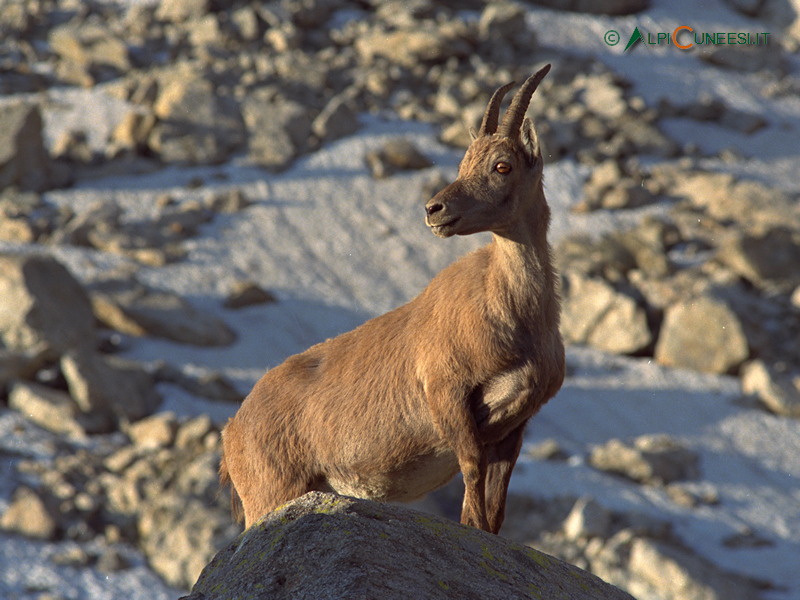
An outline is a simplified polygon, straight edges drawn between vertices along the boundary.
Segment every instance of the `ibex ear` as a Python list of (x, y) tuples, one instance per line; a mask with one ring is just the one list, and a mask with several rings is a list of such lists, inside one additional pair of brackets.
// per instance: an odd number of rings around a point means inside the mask
[(473, 127), (469, 127), (469, 134), (471, 138), (472, 142), (473, 141), (478, 138), (478, 133), (476, 129)]
[(531, 165), (541, 164), (541, 148), (538, 136), (531, 120), (526, 117), (523, 121), (520, 130), (520, 141), (527, 155)]

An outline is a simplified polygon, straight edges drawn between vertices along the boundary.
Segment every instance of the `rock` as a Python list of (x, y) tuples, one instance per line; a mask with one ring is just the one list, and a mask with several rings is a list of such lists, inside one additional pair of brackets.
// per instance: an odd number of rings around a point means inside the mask
[(238, 106), (232, 99), (217, 94), (212, 83), (196, 74), (176, 76), (162, 89), (154, 106), (154, 112), (158, 120), (149, 138), (149, 146), (163, 161), (196, 164), (215, 164), (228, 159), (233, 151), (241, 147), (245, 140), (245, 128)]
[(254, 305), (277, 302), (275, 296), (262, 288), (252, 281), (238, 281), (234, 285), (224, 302), (224, 307), (232, 309), (236, 309)]
[(254, 204), (240, 188), (233, 188), (227, 191), (216, 193), (206, 199), (205, 204), (212, 213), (236, 213)]
[(87, 296), (81, 285), (62, 264), (49, 256), (37, 254), (0, 254), (0, 340), (10, 349), (24, 350), (45, 346), (58, 353), (69, 349), (93, 345), (96, 333), (93, 313)]
[(123, 214), (121, 207), (115, 201), (99, 201), (92, 204), (89, 209), (69, 219), (64, 226), (54, 233), (51, 241), (55, 244), (69, 244), (88, 247), (93, 247), (92, 239), (97, 239), (97, 232), (108, 231), (116, 231), (120, 226), (120, 220)]
[(56, 229), (69, 219), (71, 213), (70, 209), (65, 207), (60, 209), (34, 192), (22, 192), (15, 188), (7, 188), (0, 193), (0, 239), (17, 243), (24, 243), (44, 240)]
[(319, 114), (315, 117), (311, 125), (311, 130), (316, 137), (323, 141), (329, 141), (349, 135), (357, 131), (360, 126), (357, 113), (352, 107), (352, 94), (346, 92), (332, 98)]
[(42, 117), (38, 106), (24, 101), (0, 104), (0, 190), (14, 185), (22, 190), (43, 191), (60, 183), (55, 175), (52, 162), (44, 146)]
[(569, 455), (560, 445), (555, 439), (546, 439), (539, 443), (526, 447), (525, 452), (526, 456), (535, 460), (558, 461), (563, 461), (568, 459)]
[(762, 233), (730, 236), (727, 242), (722, 244), (716, 258), (759, 287), (764, 288), (772, 287), (784, 291), (790, 291), (800, 284), (800, 230), (794, 231), (784, 227), (774, 227)]
[(125, 432), (131, 440), (137, 447), (148, 450), (171, 446), (175, 438), (175, 434), (178, 428), (178, 423), (175, 414), (167, 411), (166, 413), (160, 413), (146, 417), (126, 427)]
[(632, 591), (642, 597), (651, 597), (652, 593), (665, 600), (754, 600), (760, 598), (760, 591), (766, 586), (762, 583), (722, 569), (686, 549), (663, 542), (644, 538), (637, 538), (631, 543), (628, 567), (630, 574), (639, 583)]
[(164, 0), (158, 4), (158, 8), (155, 14), (156, 18), (160, 20), (175, 22), (181, 22), (186, 20), (199, 18), (207, 14), (209, 7), (209, 0)]
[(614, 438), (602, 446), (597, 446), (592, 450), (589, 461), (592, 466), (600, 470), (619, 474), (639, 483), (666, 484), (679, 480), (695, 478), (699, 476), (699, 456), (693, 451), (686, 448), (672, 438), (662, 435), (637, 437), (632, 447)]
[(770, 412), (782, 416), (800, 418), (800, 373), (791, 374), (769, 367), (761, 360), (754, 360), (744, 365), (741, 373), (743, 393), (756, 396)]
[(482, 53), (486, 53), (495, 61), (508, 63), (514, 60), (514, 54), (519, 48), (529, 52), (536, 46), (536, 37), (533, 31), (528, 28), (525, 18), (526, 11), (522, 5), (516, 2), (503, 1), (495, 3), (487, 3), (480, 16), (478, 24), (478, 37), (480, 41)]
[(725, 173), (712, 173), (704, 171), (689, 171), (667, 167), (653, 169), (650, 174), (671, 196), (687, 198), (695, 208), (704, 210), (708, 216), (720, 222), (732, 221), (741, 225), (745, 230), (760, 233), (767, 229), (786, 227), (795, 230), (800, 230), (800, 203), (779, 189), (769, 187), (759, 182), (747, 180), (737, 181), (732, 175)]
[(417, 170), (432, 167), (433, 163), (419, 151), (413, 143), (403, 138), (396, 138), (385, 143), (380, 149), (368, 152), (365, 158), (373, 177), (378, 178), (385, 178), (400, 170)]
[[(209, 436), (217, 433), (212, 421), (208, 415), (198, 415), (198, 416), (188, 420), (181, 424), (175, 436), (175, 447), (179, 449), (188, 450), (207, 448), (208, 444)], [(215, 441), (219, 440), (218, 433)]]
[(598, 240), (586, 235), (579, 235), (567, 237), (560, 241), (556, 248), (556, 259), (560, 272), (570, 274), (575, 273), (586, 277), (601, 278), (613, 283), (627, 282), (629, 272), (637, 267), (636, 258), (619, 236), (612, 235), (604, 236)]
[(581, 344), (587, 344), (606, 351), (625, 354), (631, 354), (646, 348), (652, 341), (645, 310), (631, 296), (617, 291), (609, 284), (602, 280), (585, 277), (574, 273), (567, 273), (562, 279), (562, 334), (567, 342)]
[(273, 169), (283, 169), (297, 156), (306, 150), (312, 126), (312, 119), (307, 108), (298, 102), (281, 97), (274, 97), (274, 90), (264, 89), (250, 94), (243, 104), (242, 110), (248, 133), (248, 157), (254, 164)]
[(708, 296), (696, 298), (679, 302), (667, 308), (655, 347), (654, 356), (657, 361), (666, 366), (686, 368), (712, 373), (727, 373), (735, 371), (749, 356), (749, 346), (739, 319), (726, 303)]
[(261, 598), (311, 598), (380, 597), (388, 600), (396, 598), (484, 598), (495, 599), (535, 595), (544, 598), (560, 596), (580, 598), (613, 599), (630, 598), (627, 594), (572, 566), (528, 547), (436, 517), (426, 515), (400, 507), (312, 492), (267, 515), (214, 557), (204, 570), (186, 600), (210, 600), (237, 597), (243, 600)]
[(105, 356), (85, 351), (69, 351), (61, 357), (61, 369), (66, 380), (71, 395), (82, 412), (93, 420), (94, 432), (106, 430), (122, 422), (139, 420), (153, 413), (160, 404), (162, 400), (156, 389), (153, 378), (138, 363), (115, 356)]
[(240, 529), (232, 523), (226, 511), (217, 507), (210, 507), (195, 498), (187, 499), (178, 495), (167, 494), (154, 499), (145, 507), (138, 521), (138, 532), (141, 548), (147, 557), (150, 565), (167, 583), (175, 587), (188, 588), (195, 582), (206, 564), (213, 558), (218, 548), (229, 542)]
[(5, 385), (17, 380), (21, 380), (32, 379), (36, 372), (44, 366), (48, 359), (46, 348), (39, 351), (18, 351), (10, 350), (0, 347), (0, 395)]
[(638, 13), (646, 9), (649, 4), (649, 0), (602, 0), (598, 1), (590, 0), (536, 0), (532, 3), (556, 9), (582, 13), (614, 15), (625, 15)]
[(66, 392), (34, 383), (17, 381), (10, 389), (8, 400), (9, 407), (19, 412), (34, 423), (50, 431), (78, 439), (85, 438), (85, 432), (80, 422), (80, 410), (77, 404)]
[(599, 75), (586, 75), (581, 82), (583, 86), (582, 99), (589, 111), (605, 119), (613, 121), (623, 116), (629, 109), (624, 94), (624, 90), (615, 82), (612, 74), (607, 73)]
[(231, 344), (236, 338), (236, 334), (221, 320), (211, 314), (196, 308), (179, 296), (165, 291), (153, 290), (136, 282), (124, 281), (119, 285), (115, 282), (96, 288), (92, 292), (92, 305), (99, 321), (108, 327), (129, 335), (140, 336), (152, 335), (182, 343), (203, 346), (223, 346)]
[(157, 366), (155, 374), (157, 381), (178, 385), (191, 394), (215, 401), (238, 403), (242, 400), (243, 396), (236, 387), (224, 374), (213, 371), (203, 373), (198, 375), (185, 373), (179, 369), (165, 362)]
[(592, 498), (581, 498), (576, 503), (563, 525), (565, 535), (570, 539), (599, 537), (604, 538), (609, 537), (611, 522), (611, 513)]
[(0, 529), (22, 535), (31, 538), (45, 540), (54, 540), (57, 532), (57, 525), (44, 503), (37, 493), (26, 487), (20, 487), (15, 492), (12, 501), (0, 519)]
[(124, 152), (142, 153), (147, 146), (147, 142), (156, 124), (156, 116), (149, 112), (129, 111), (114, 128), (110, 137), (110, 149), (108, 154), (113, 155)]
[(421, 27), (413, 30), (405, 29), (388, 32), (378, 30), (359, 36), (355, 43), (355, 48), (363, 64), (373, 64), (377, 58), (383, 58), (392, 63), (409, 68), (413, 68), (421, 64), (434, 64), (441, 63), (450, 58), (469, 54), (469, 46), (462, 40), (444, 35), (438, 30), (431, 27)]
[(63, 59), (71, 62), (81, 71), (89, 75), (89, 80), (73, 82), (92, 84), (131, 70), (132, 66), (126, 42), (118, 37), (110, 30), (99, 24), (84, 22), (79, 25), (69, 23), (52, 29), (48, 38), (50, 49)]

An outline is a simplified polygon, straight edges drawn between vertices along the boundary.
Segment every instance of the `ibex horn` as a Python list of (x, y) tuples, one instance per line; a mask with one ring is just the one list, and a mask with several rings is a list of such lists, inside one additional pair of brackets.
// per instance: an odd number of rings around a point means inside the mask
[(513, 81), (495, 90), (485, 110), (479, 132), (480, 136), (492, 135), (497, 129), (500, 106), (505, 94), (515, 85)]
[(513, 98), (511, 103), (504, 116), (499, 133), (505, 137), (515, 137), (518, 133), (526, 113), (532, 96), (540, 83), (550, 70), (551, 65), (547, 64), (536, 73), (527, 79), (518, 91)]

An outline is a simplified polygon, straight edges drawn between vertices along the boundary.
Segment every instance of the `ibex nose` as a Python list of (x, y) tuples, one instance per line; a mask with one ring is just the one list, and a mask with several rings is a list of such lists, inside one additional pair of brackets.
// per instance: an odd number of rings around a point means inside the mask
[(433, 202), (426, 205), (425, 210), (427, 215), (430, 216), (440, 211), (445, 207), (439, 202)]

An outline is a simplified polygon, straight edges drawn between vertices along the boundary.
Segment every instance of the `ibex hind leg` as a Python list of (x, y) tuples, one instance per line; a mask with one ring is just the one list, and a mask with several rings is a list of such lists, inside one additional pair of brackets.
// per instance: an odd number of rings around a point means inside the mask
[(279, 447), (270, 448), (257, 440), (247, 439), (238, 422), (234, 418), (226, 426), (222, 434), (223, 455), (220, 467), (220, 481), (222, 485), (230, 484), (235, 519), (239, 520), (243, 511), (245, 527), (249, 527), (260, 518), (282, 504), (301, 496), (312, 489), (313, 478), (307, 475), (307, 470), (301, 465), (294, 464)]
[(248, 528), (262, 517), (283, 504), (297, 498), (314, 489), (312, 482), (308, 479), (290, 479), (282, 478), (274, 469), (263, 468), (257, 479), (253, 480), (243, 489), (237, 488), (244, 511), (245, 521), (245, 527)]

